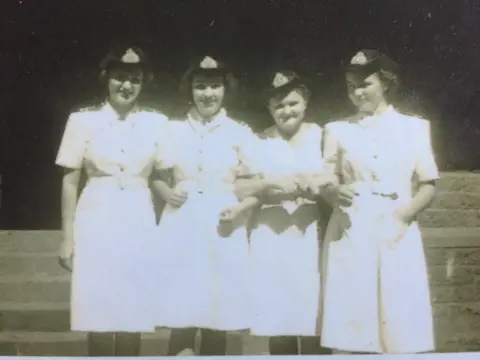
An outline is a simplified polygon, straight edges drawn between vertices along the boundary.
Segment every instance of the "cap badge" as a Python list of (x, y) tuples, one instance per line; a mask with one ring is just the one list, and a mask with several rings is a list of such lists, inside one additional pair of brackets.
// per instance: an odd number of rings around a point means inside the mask
[(132, 49), (128, 49), (122, 57), (121, 60), (125, 63), (139, 63), (141, 60), (137, 53), (135, 53)]
[(205, 69), (214, 69), (218, 68), (218, 63), (212, 58), (208, 56), (207, 56), (201, 61), (200, 66), (200, 68)]
[(290, 81), (290, 80), (287, 76), (282, 73), (277, 73), (274, 78), (273, 81), (273, 86), (276, 88), (283, 86), (289, 83)]
[(351, 64), (354, 65), (364, 65), (368, 63), (368, 61), (364, 53), (362, 52), (358, 52), (351, 60)]

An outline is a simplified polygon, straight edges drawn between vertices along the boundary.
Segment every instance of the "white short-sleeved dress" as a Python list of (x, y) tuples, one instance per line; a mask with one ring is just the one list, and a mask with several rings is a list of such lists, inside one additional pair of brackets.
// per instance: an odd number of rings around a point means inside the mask
[(174, 178), (175, 188), (185, 190), (188, 194), (188, 199), (182, 207), (176, 208), (166, 205), (158, 228), (160, 273), (158, 284), (159, 292), (157, 326), (176, 328), (195, 327), (222, 330), (238, 330), (250, 328), (251, 312), (249, 293), (249, 247), (246, 226), (248, 216), (242, 217), (231, 230), (219, 228), (220, 211), (239, 203), (233, 191), (234, 182), (242, 166), (242, 147), (256, 137), (249, 128), (233, 120), (222, 110), (212, 121), (204, 125), (189, 116), (184, 120), (170, 120), (172, 138), (175, 142), (175, 155)]
[[(313, 336), (319, 333), (317, 329), (317, 318), (319, 314), (320, 286), (319, 257), (319, 241), (317, 231), (317, 222), (320, 216), (319, 207), (315, 202), (304, 199), (284, 201), (276, 205), (264, 205), (253, 214), (251, 236), (253, 316), (251, 334), (266, 336)], [(254, 159), (249, 161), (251, 170), (269, 176), (278, 176), (302, 174), (318, 174), (322, 172), (323, 163), (321, 146), (322, 136), (322, 128), (312, 123), (304, 123), (296, 135), (288, 141), (281, 138), (274, 127), (267, 130)]]
[(121, 122), (114, 110), (108, 103), (100, 107), (72, 113), (68, 120), (56, 161), (59, 166), (75, 169), (85, 169), (87, 181), (78, 201), (74, 223), (74, 255), (71, 302), (71, 328), (75, 331), (106, 332), (143, 332), (155, 330), (152, 316), (153, 262), (151, 258), (155, 226), (155, 217), (151, 192), (148, 185), (148, 179), (154, 166), (162, 168), (170, 165), (161, 156), (167, 138), (167, 118), (155, 112), (136, 110)]
[[(325, 127), (324, 160), (345, 184), (354, 184), (359, 194), (350, 208), (335, 208), (326, 232), (323, 254), (324, 297), (322, 346), (347, 351), (390, 353), (414, 353), (434, 350), (434, 341), (431, 304), (426, 263), (420, 230), (417, 222), (413, 222), (404, 233), (393, 215), (395, 210), (408, 204), (412, 197), (412, 179), (415, 175), (419, 181), (436, 180), (439, 176), (431, 146), (429, 121), (399, 113), (391, 106), (383, 115), (359, 120), (332, 122)], [(401, 240), (397, 244), (393, 240), (399, 236)]]

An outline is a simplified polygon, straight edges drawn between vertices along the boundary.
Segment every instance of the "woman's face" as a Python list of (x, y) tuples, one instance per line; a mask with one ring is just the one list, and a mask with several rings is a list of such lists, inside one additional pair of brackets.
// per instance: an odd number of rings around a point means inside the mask
[(365, 78), (364, 76), (358, 75), (351, 73), (346, 73), (346, 79), (349, 99), (360, 112), (373, 113), (382, 103), (386, 103), (385, 94), (386, 88), (377, 73), (372, 74)]
[(108, 87), (109, 99), (112, 105), (117, 107), (126, 108), (133, 106), (137, 99), (141, 91), (143, 84), (143, 71), (140, 69), (131, 70), (115, 69), (108, 72)]
[(205, 118), (209, 118), (214, 116), (219, 112), (223, 105), (223, 101), (225, 96), (225, 84), (224, 77), (220, 75), (216, 76), (195, 75), (192, 80), (192, 96), (194, 104), (200, 115)]
[(308, 101), (305, 93), (300, 89), (294, 89), (285, 95), (283, 94), (275, 97), (269, 100), (269, 110), (273, 118), (278, 129), (284, 133), (292, 135), (298, 130), (304, 119)]

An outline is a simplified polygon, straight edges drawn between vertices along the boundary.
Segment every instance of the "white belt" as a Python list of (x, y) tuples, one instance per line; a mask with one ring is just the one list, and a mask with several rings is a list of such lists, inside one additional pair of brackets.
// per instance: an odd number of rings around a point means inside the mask
[(399, 193), (390, 187), (379, 184), (354, 183), (353, 183), (351, 184), (357, 193), (362, 194), (371, 194), (373, 195), (391, 199), (392, 200), (396, 200), (400, 197)]
[(140, 177), (127, 176), (123, 177), (110, 175), (111, 176), (94, 176), (88, 179), (87, 184), (101, 184), (110, 185), (115, 184), (121, 189), (126, 189), (126, 188), (130, 189), (135, 188), (148, 188), (148, 180), (144, 178)]
[(218, 193), (234, 193), (234, 184), (229, 183), (225, 182), (203, 182), (195, 180), (185, 180), (177, 183), (175, 188), (183, 190), (189, 193), (201, 194)]

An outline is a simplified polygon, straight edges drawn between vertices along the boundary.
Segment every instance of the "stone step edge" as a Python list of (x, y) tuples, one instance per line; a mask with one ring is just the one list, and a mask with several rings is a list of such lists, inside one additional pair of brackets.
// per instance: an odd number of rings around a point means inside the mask
[(454, 190), (437, 190), (435, 194), (437, 197), (441, 195), (450, 194), (460, 194), (465, 195), (480, 196), (480, 194), (476, 191), (472, 191)]
[[(480, 246), (480, 227), (470, 227), (461, 228), (454, 227), (452, 228), (421, 228), (422, 233), (426, 247), (474, 247)], [(12, 257), (25, 258), (52, 258), (58, 256), (56, 252), (44, 252), (38, 253), (16, 252), (6, 251), (4, 252), (0, 251), (0, 258)], [(455, 237), (455, 242), (450, 241)]]
[[(0, 302), (0, 312), (5, 311), (70, 311), (70, 302), (37, 302)], [(444, 302), (440, 303), (434, 304), (436, 307), (455, 306), (459, 306), (458, 302)], [(477, 300), (473, 302), (462, 302), (460, 306), (471, 306), (476, 308), (480, 306)], [(240, 330), (239, 333), (243, 333)]]
[[(460, 237), (480, 237), (480, 227), (456, 227), (434, 228), (421, 227), (421, 230), (424, 237), (451, 237), (457, 235)], [(36, 257), (49, 256), (52, 254), (49, 252), (41, 252), (39, 253), (25, 253), (25, 257)], [(61, 230), (41, 230), (37, 232), (43, 233), (50, 232), (59, 233)], [(453, 210), (456, 211), (465, 212), (467, 213), (472, 212), (476, 212), (480, 213), (480, 209), (476, 210)], [(17, 254), (13, 252), (6, 252), (0, 251), (0, 255), (4, 255)], [(452, 210), (435, 209), (434, 212), (444, 211), (448, 212)], [(34, 241), (43, 241), (41, 240), (28, 239)], [(18, 230), (23, 232), (23, 230)]]
[[(19, 344), (39, 344), (82, 343), (87, 341), (87, 334), (80, 332), (39, 332), (17, 331), (0, 332), (0, 344), (10, 343)], [(259, 349), (252, 355), (268, 355), (268, 348), (262, 349), (265, 348), (267, 337), (250, 335), (245, 331), (243, 332), (228, 332), (228, 338), (240, 338), (242, 342), (242, 349), (251, 345), (253, 340), (256, 344), (254, 346)], [(141, 333), (142, 341), (153, 341), (157, 342), (164, 341), (168, 341), (170, 337), (170, 330), (166, 329), (161, 329), (154, 333)], [(456, 342), (461, 340), (474, 341), (478, 339), (477, 335), (466, 332), (458, 334), (451, 340)], [(439, 340), (436, 340), (437, 351), (441, 349), (442, 345)], [(473, 354), (469, 351), (467, 354)], [(250, 355), (245, 353), (242, 355)]]
[[(87, 333), (83, 332), (43, 332), (21, 331), (6, 331), (4, 332), (0, 332), (0, 343), (5, 342), (34, 343), (49, 343), (68, 342), (87, 341)], [(142, 340), (159, 339), (168, 339), (170, 335), (170, 330), (161, 328), (154, 333), (142, 333)]]
[(474, 227), (472, 228), (421, 228), (424, 244), (426, 248), (459, 248), (480, 247), (480, 227)]

